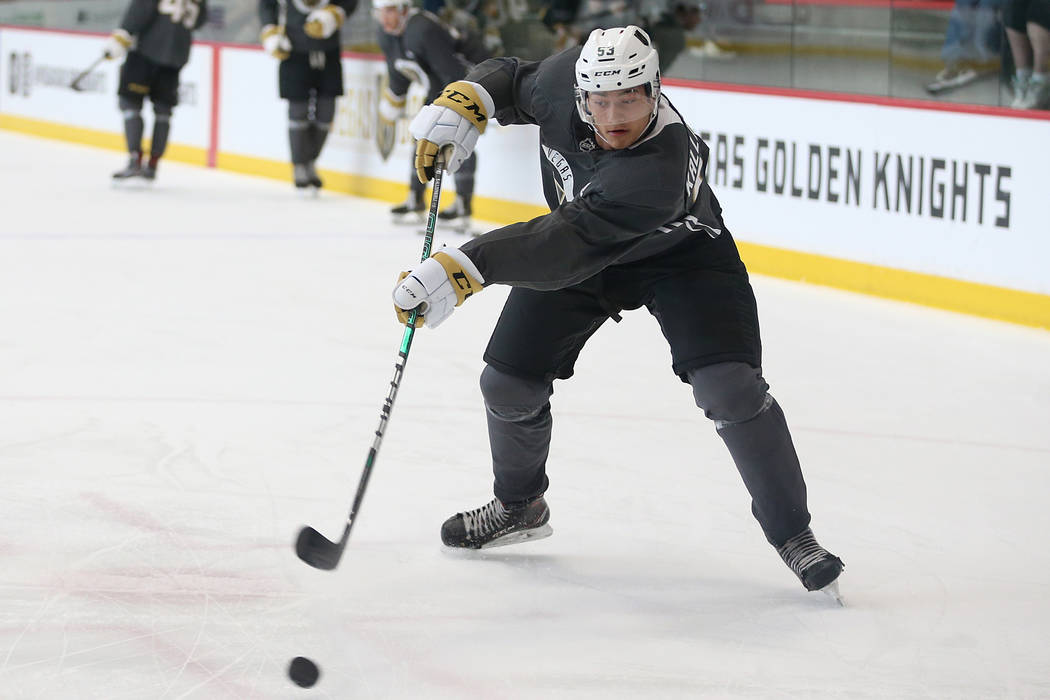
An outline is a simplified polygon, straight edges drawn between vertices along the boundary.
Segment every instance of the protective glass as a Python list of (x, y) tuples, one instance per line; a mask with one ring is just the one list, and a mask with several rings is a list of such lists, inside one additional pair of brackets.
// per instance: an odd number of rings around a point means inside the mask
[(578, 96), (584, 113), (589, 116), (592, 124), (603, 127), (629, 123), (644, 118), (650, 117), (653, 111), (654, 101), (645, 86), (638, 86), (626, 89), (598, 92), (581, 92)]

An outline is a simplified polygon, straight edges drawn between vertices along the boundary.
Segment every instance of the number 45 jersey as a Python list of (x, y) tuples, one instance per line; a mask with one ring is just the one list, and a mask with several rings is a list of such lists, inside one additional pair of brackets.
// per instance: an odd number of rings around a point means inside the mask
[(159, 65), (181, 68), (188, 60), (193, 32), (206, 22), (206, 0), (132, 0), (126, 11), (120, 26), (136, 39), (135, 50)]

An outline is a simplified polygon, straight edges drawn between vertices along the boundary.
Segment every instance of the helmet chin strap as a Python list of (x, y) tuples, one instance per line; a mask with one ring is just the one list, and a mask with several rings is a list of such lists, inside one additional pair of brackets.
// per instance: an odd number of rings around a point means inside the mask
[(610, 146), (614, 146), (608, 140), (604, 138), (596, 126), (592, 124), (591, 127), (597, 139), (609, 145)]

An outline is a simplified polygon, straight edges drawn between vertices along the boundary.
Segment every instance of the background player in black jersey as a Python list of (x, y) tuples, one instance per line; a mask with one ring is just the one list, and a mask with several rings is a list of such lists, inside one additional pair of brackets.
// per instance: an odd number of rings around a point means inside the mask
[(447, 89), (412, 122), (420, 178), (429, 179), (439, 147), (452, 146), (450, 169), (463, 162), (491, 116), (503, 123), (538, 123), (544, 160), (543, 185), (551, 214), (496, 229), (455, 248), (445, 248), (413, 269), (396, 287), (392, 296), (399, 310), (420, 306), (427, 326), (436, 326), (484, 285), (507, 284), (513, 287), (485, 352), (481, 386), (486, 405), (496, 498), (482, 507), (454, 515), (442, 525), (442, 542), (451, 547), (481, 548), (550, 535), (546, 465), (552, 430), (551, 399), (553, 379), (569, 379), (582, 346), (607, 319), (644, 305), (658, 321), (671, 349), (673, 371), (692, 387), (694, 398), (726, 445), (752, 498), (752, 511), (768, 540), (809, 591), (823, 589), (835, 596), (843, 562), (818, 544), (811, 531), (805, 484), (785, 418), (763, 378), (757, 309), (749, 278), (705, 175), (709, 147), (691, 131), (660, 88), (657, 53), (642, 29), (632, 26), (592, 32), (586, 43), (534, 64), (509, 57), (484, 62)]
[[(140, 176), (151, 181), (155, 178), (158, 163), (167, 146), (173, 109), (178, 103), (179, 72), (188, 61), (193, 31), (203, 25), (206, 19), (206, 0), (132, 0), (119, 26), (106, 41), (105, 54), (110, 61), (127, 56), (121, 68), (118, 88), (119, 106), (123, 116), (127, 147), (130, 155), (128, 166), (112, 175), (116, 181)], [(155, 118), (152, 135), (150, 156), (146, 165), (142, 164), (142, 141), (144, 126), (141, 111), (145, 97), (150, 98)]]
[[(378, 110), (379, 118), (377, 140), (381, 154), (386, 158), (393, 148), (397, 121), (405, 115), (406, 100), (410, 85), (414, 82), (421, 83), (428, 103), (438, 96), (443, 86), (462, 78), (473, 64), (490, 57), (479, 35), (464, 35), (443, 23), (433, 14), (412, 8), (409, 0), (374, 0), (373, 5), (378, 29), (378, 40), (388, 67), (388, 87), (381, 93)], [(452, 204), (439, 213), (439, 218), (464, 231), (469, 229), (477, 155), (471, 153), (456, 173), (455, 182), (457, 196)], [(423, 219), (425, 185), (415, 177), (414, 165), (410, 170), (410, 192), (405, 202), (392, 208), (391, 212), (398, 223), (421, 223)]]
[(288, 128), (294, 184), (298, 190), (316, 192), (323, 184), (315, 165), (330, 131), (335, 112), (335, 99), (344, 94), (342, 65), (340, 59), (340, 30), (346, 18), (356, 8), (357, 0), (259, 0), (259, 14), (263, 27), (259, 38), (265, 50), (280, 61), (278, 72), (280, 97), (288, 101)]

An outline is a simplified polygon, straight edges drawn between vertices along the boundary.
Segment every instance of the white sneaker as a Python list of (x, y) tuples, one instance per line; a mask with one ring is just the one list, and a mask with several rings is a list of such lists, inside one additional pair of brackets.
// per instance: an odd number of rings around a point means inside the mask
[(693, 56), (715, 60), (728, 60), (736, 57), (736, 52), (724, 49), (712, 40), (705, 40), (701, 46), (690, 48), (690, 52)]
[(925, 86), (926, 91), (931, 94), (935, 94), (965, 85), (974, 81), (978, 78), (978, 74), (976, 70), (970, 67), (960, 66), (957, 64), (950, 64), (940, 71), (935, 77), (933, 81)]
[(1044, 77), (1037, 78), (1034, 76), (1029, 82), (1023, 99), (1020, 106), (1021, 109), (1046, 109), (1050, 108), (1050, 78)]
[(1025, 109), (1024, 105), (1027, 100), (1027, 95), (1030, 83), (1030, 79), (1022, 79), (1015, 76), (1012, 80), (1012, 85), (1014, 97), (1009, 106), (1014, 109)]

